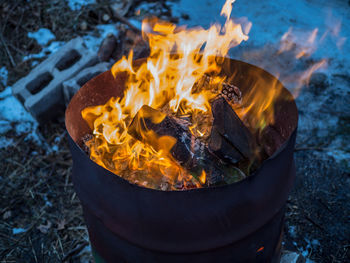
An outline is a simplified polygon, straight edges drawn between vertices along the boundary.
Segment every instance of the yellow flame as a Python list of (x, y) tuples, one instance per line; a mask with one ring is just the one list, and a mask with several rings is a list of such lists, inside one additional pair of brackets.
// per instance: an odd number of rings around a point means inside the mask
[(227, 0), (222, 8), (220, 15), (224, 16), (229, 20), (230, 15), (232, 11), (232, 4), (236, 1), (234, 0), (228, 0), (228, 2)]
[(202, 183), (200, 184), (205, 184), (206, 182), (206, 173), (203, 169), (202, 172), (199, 178), (199, 181)]
[[(210, 108), (210, 100), (217, 96), (217, 92), (202, 87), (195, 92), (192, 88), (205, 74), (212, 74), (212, 83), (220, 83), (224, 82), (224, 77), (218, 76), (221, 70), (221, 61), (215, 58), (226, 56), (229, 49), (248, 39), (240, 24), (234, 23), (230, 18), (233, 0), (227, 0), (222, 9), (221, 14), (227, 18), (223, 26), (216, 24), (207, 29), (178, 27), (168, 22), (161, 21), (156, 18), (145, 19), (142, 24), (142, 36), (149, 42), (150, 54), (143, 64), (137, 67), (133, 66), (133, 51), (114, 64), (110, 71), (115, 77), (123, 71), (128, 76), (125, 84), (124, 97), (120, 98), (112, 98), (104, 105), (85, 108), (82, 112), (82, 116), (89, 124), (93, 130), (94, 140), (88, 143), (91, 153), (90, 158), (107, 169), (125, 178), (142, 185), (158, 185), (166, 179), (166, 182), (172, 186), (179, 182), (190, 187), (198, 187), (205, 182), (206, 176), (204, 171), (197, 182), (169, 155), (170, 147), (174, 143), (170, 138), (164, 137), (158, 138), (156, 134), (151, 131), (146, 131), (141, 135), (148, 140), (141, 142), (128, 135), (128, 127), (135, 116), (144, 104), (156, 109), (166, 110), (168, 114), (196, 116), (200, 113), (206, 116), (211, 115)], [(203, 138), (211, 131), (202, 127), (203, 118), (197, 120), (192, 120), (193, 125), (191, 129), (192, 133)], [(156, 148), (153, 142), (158, 145)]]

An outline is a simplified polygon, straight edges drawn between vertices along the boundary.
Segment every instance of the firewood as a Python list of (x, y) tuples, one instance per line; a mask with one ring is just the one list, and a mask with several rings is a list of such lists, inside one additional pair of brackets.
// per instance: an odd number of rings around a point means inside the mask
[[(152, 146), (157, 150), (161, 150), (161, 147), (165, 147), (173, 158), (192, 174), (194, 177), (199, 178), (204, 169), (207, 177), (206, 183), (208, 186), (212, 185), (223, 184), (244, 178), (244, 174), (240, 171), (223, 163), (220, 159), (212, 155), (204, 143), (192, 135), (187, 126), (183, 124), (180, 120), (165, 114), (148, 106), (144, 105), (135, 116), (128, 128), (128, 133), (136, 139)], [(162, 137), (167, 136), (167, 145), (164, 145)]]
[(112, 56), (114, 50), (116, 49), (117, 45), (117, 41), (116, 37), (112, 34), (108, 34), (108, 35), (102, 42), (99, 48), (98, 52), (98, 56), (101, 62), (102, 61), (109, 61), (109, 60)]
[(231, 84), (223, 82), (222, 87), (221, 93), (224, 98), (229, 102), (235, 104), (240, 104), (242, 100), (242, 94), (239, 88)]
[[(157, 150), (161, 150), (160, 147), (164, 147), (159, 140), (160, 137), (165, 136), (170, 136), (168, 144), (171, 144), (171, 154), (183, 167), (188, 167), (193, 165), (193, 159), (195, 152), (199, 150), (201, 142), (193, 137), (187, 127), (183, 124), (181, 120), (168, 116), (165, 114), (148, 106), (144, 105), (139, 111), (134, 118), (128, 129), (128, 133), (137, 139), (150, 145)], [(175, 140), (171, 141), (173, 137), (176, 141)]]
[(149, 46), (147, 42), (142, 38), (142, 35), (129, 29), (124, 29), (119, 32), (117, 40), (118, 46), (119, 47), (113, 51), (112, 57), (116, 60), (120, 59), (123, 56), (128, 56), (130, 52), (130, 50), (133, 50), (133, 59), (136, 59), (148, 57), (150, 52)]
[(126, 25), (131, 29), (136, 32), (139, 33), (141, 32), (141, 28), (139, 28), (132, 24), (126, 17), (122, 15), (118, 12), (115, 10), (113, 10), (112, 14), (114, 18), (118, 20), (122, 23)]
[(235, 164), (244, 159), (244, 158), (240, 153), (240, 152), (235, 149), (226, 138), (219, 133), (217, 128), (213, 127), (209, 138), (208, 147), (210, 151), (221, 159), (229, 162)]
[(87, 134), (83, 136), (82, 139), (82, 148), (85, 153), (90, 156), (90, 149), (87, 144), (90, 141), (94, 139), (94, 136), (90, 134)]
[(230, 161), (236, 163), (244, 159), (253, 159), (254, 155), (254, 139), (249, 130), (240, 119), (226, 100), (225, 98), (220, 97), (212, 102), (212, 113), (214, 118), (213, 123), (212, 132), (209, 141), (209, 150), (219, 157)]
[(242, 101), (242, 93), (238, 87), (232, 84), (230, 84), (226, 82), (216, 83), (214, 84), (211, 76), (207, 74), (205, 74), (196, 82), (195, 82), (192, 88), (192, 93), (198, 93), (203, 89), (210, 89), (212, 92), (222, 96), (230, 103), (233, 104), (240, 104)]

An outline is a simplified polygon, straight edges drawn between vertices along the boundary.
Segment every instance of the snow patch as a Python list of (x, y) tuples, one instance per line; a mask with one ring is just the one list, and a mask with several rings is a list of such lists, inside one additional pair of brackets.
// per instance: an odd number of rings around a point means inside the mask
[(28, 37), (31, 38), (35, 39), (39, 45), (43, 46), (47, 45), (50, 41), (56, 38), (55, 36), (49, 29), (45, 28), (41, 28), (37, 31), (35, 32), (28, 32)]
[(52, 204), (48, 199), (46, 195), (44, 195), (43, 198), (45, 202), (45, 205), (49, 207), (50, 207), (54, 206)]
[[(103, 39), (107, 37), (110, 33), (116, 35), (118, 34), (118, 30), (116, 29), (115, 24), (103, 24), (101, 25), (97, 25), (96, 28), (98, 32), (98, 36), (88, 35), (83, 36), (84, 43), (87, 48), (94, 52), (97, 52)], [(30, 54), (26, 56), (23, 57), (23, 61), (25, 61), (33, 59), (32, 64), (31, 64), (34, 68), (38, 63), (37, 59), (41, 59), (44, 58), (57, 51), (66, 43), (62, 41), (53, 41), (47, 46), (42, 48), (41, 52), (40, 52), (36, 54)], [(0, 75), (0, 79), (1, 81), (1, 77)]]
[(35, 123), (35, 121), (31, 115), (25, 110), (20, 102), (13, 96), (12, 95), (11, 91), (11, 87), (7, 87), (4, 91), (0, 93), (0, 98), (3, 100), (0, 100), (0, 119), (16, 122), (30, 122)]
[(301, 247), (298, 247), (298, 249), (299, 251), (306, 260), (306, 262), (310, 263), (314, 263), (315, 262), (308, 258), (307, 258), (309, 254), (315, 247), (320, 246), (320, 242), (318, 240), (314, 239), (311, 241), (307, 238), (304, 238), (305, 242), (306, 242), (306, 246), (305, 248)]
[(13, 228), (12, 231), (13, 235), (19, 234), (23, 233), (27, 231), (27, 229), (19, 228)]
[[(24, 56), (22, 61), (26, 61), (32, 59), (40, 59), (45, 57), (51, 54), (52, 53), (54, 53), (66, 43), (62, 41), (55, 41), (51, 43), (50, 44), (50, 45), (42, 48), (41, 52), (40, 52), (36, 54), (29, 54), (28, 56)], [(32, 64), (32, 66), (34, 66), (39, 63), (36, 61), (35, 61)]]
[(100, 24), (102, 25), (97, 25), (96, 27), (98, 30), (100, 34), (100, 37), (104, 39), (105, 38), (107, 37), (109, 33), (112, 33), (116, 35), (118, 34), (118, 30), (116, 28), (115, 24)]
[(129, 19), (129, 21), (132, 25), (141, 30), (142, 28), (142, 22), (138, 21), (140, 20), (133, 19)]
[(114, 24), (104, 24), (100, 25), (97, 25), (96, 28), (98, 31), (98, 36), (89, 35), (83, 36), (83, 39), (86, 47), (92, 51), (95, 52), (97, 52), (100, 46), (102, 41), (111, 33), (115, 35), (116, 36), (118, 35), (118, 31)]
[(80, 10), (82, 7), (90, 4), (94, 4), (96, 3), (95, 0), (68, 0), (68, 6), (69, 6), (71, 10), (76, 11)]
[(10, 96), (12, 93), (11, 87), (10, 89), (9, 87), (7, 88), (1, 92), (0, 93), (0, 99), (4, 99), (6, 97)]
[(6, 68), (6, 66), (5, 68), (4, 66), (0, 68), (0, 83), (4, 84), (2, 85), (5, 86), (7, 85), (8, 76), (8, 72)]
[[(31, 115), (27, 112), (19, 101), (12, 95), (11, 91), (11, 87), (7, 87), (4, 91), (0, 93), (0, 121), (6, 126), (0, 130), (0, 134), (3, 134), (7, 132), (12, 129), (10, 123), (15, 123), (15, 131), (17, 135), (24, 134), (28, 133), (25, 139), (26, 140), (30, 139), (40, 144), (40, 140), (38, 136), (35, 132), (37, 130), (38, 124)], [(6, 147), (12, 143), (6, 144), (2, 141), (0, 145), (7, 145)], [(1, 140), (5, 140), (5, 137), (1, 137), (0, 136)]]
[(61, 140), (61, 137), (60, 136), (56, 136), (54, 140), (55, 145), (56, 144), (59, 144)]
[(22, 123), (18, 123), (15, 128), (16, 130), (16, 134), (19, 135), (25, 133), (29, 133), (31, 131), (32, 127), (32, 123), (30, 122), (20, 122)]
[(59, 148), (57, 145), (53, 145), (51, 149), (52, 149), (53, 152), (58, 152)]
[(289, 233), (293, 239), (294, 238), (296, 237), (296, 226), (290, 226), (289, 229)]
[(348, 152), (347, 152), (340, 150), (330, 150), (332, 151), (328, 151), (327, 154), (335, 159), (335, 161), (339, 163), (344, 161), (349, 162), (350, 158), (350, 153)]

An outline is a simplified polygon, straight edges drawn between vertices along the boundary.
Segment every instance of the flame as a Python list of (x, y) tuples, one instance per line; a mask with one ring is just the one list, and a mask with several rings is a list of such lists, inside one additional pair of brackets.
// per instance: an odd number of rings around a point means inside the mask
[[(222, 83), (227, 81), (225, 76), (220, 75), (222, 62), (229, 49), (248, 39), (248, 34), (252, 23), (238, 24), (230, 19), (234, 0), (226, 0), (220, 14), (226, 18), (224, 25), (214, 24), (209, 29), (180, 27), (170, 23), (154, 18), (145, 19), (142, 24), (142, 36), (149, 44), (150, 54), (141, 65), (133, 65), (133, 51), (115, 63), (110, 70), (115, 78), (125, 73), (127, 77), (123, 96), (119, 98), (112, 98), (104, 105), (85, 108), (82, 112), (82, 116), (93, 130), (94, 138), (86, 144), (90, 150), (90, 158), (103, 167), (120, 176), (139, 185), (166, 190), (184, 189), (201, 187), (207, 183), (207, 174), (203, 169), (199, 175), (192, 175), (177, 162), (171, 154), (171, 149), (176, 143), (176, 139), (170, 136), (158, 136), (153, 130), (138, 129), (142, 140), (137, 140), (128, 133), (128, 129), (135, 116), (140, 113), (140, 109), (145, 105), (158, 110), (160, 114), (150, 115), (153, 123), (161, 123), (167, 114), (189, 120), (188, 127), (192, 136), (191, 141), (195, 138), (205, 141), (210, 134), (212, 118), (210, 104), (222, 89)], [(326, 66), (327, 60), (321, 60), (314, 63), (304, 72), (291, 73), (291, 65), (296, 61), (310, 57), (317, 49), (316, 43), (324, 40), (328, 33), (335, 38), (339, 47), (344, 44), (345, 38), (339, 37), (340, 23), (336, 23), (318, 39), (319, 29), (317, 28), (309, 32), (298, 32), (291, 28), (282, 36), (279, 48), (269, 49), (267, 58), (262, 59), (269, 64), (254, 63), (276, 74), (285, 71), (294, 85), (293, 95), (297, 96), (303, 86), (307, 84), (313, 72)], [(270, 89), (259, 89), (264, 83), (252, 82), (249, 91), (245, 93), (240, 103), (231, 105), (239, 117), (254, 131), (261, 131), (268, 125), (274, 123), (274, 100), (281, 91), (282, 86), (276, 78), (274, 83), (269, 83)], [(206, 76), (210, 76), (209, 84), (195, 85), (204, 81)], [(141, 117), (149, 113), (141, 111)], [(285, 84), (289, 81), (282, 77)], [(262, 251), (265, 247), (261, 247), (257, 252)], [(277, 68), (277, 72), (271, 68)]]
[(222, 8), (220, 15), (225, 16), (227, 19), (228, 22), (230, 15), (232, 11), (232, 4), (236, 1), (234, 0), (229, 0), (227, 1), (226, 1)]
[[(319, 28), (316, 28), (309, 32), (302, 31), (298, 32), (291, 28), (282, 36), (278, 53), (279, 55), (283, 55), (283, 53), (287, 53), (289, 57), (295, 56), (295, 62), (304, 58), (309, 58), (317, 49), (319, 44), (323, 42), (329, 34), (333, 35), (338, 37), (340, 29), (340, 24), (336, 23), (331, 29), (327, 29), (318, 40), (317, 37), (319, 32)], [(323, 59), (314, 62), (304, 70), (296, 72), (297, 73), (288, 72), (288, 78), (282, 80), (286, 83), (290, 82), (294, 84), (292, 90), (293, 96), (298, 97), (303, 87), (307, 86), (313, 73), (321, 69), (326, 68), (328, 63), (327, 59)], [(343, 40), (343, 38), (335, 43), (338, 47), (339, 41)]]
[(199, 178), (199, 182), (200, 180), (201, 184), (205, 184), (206, 182), (206, 173), (203, 169), (200, 177)]
[(315, 42), (319, 30), (320, 29), (316, 28), (309, 33), (310, 32), (294, 32), (293, 28), (289, 28), (289, 30), (282, 36), (281, 40), (281, 44), (278, 53), (280, 54), (284, 52), (291, 51), (295, 52), (295, 59), (299, 59), (303, 57), (308, 57), (313, 53), (314, 53), (317, 47)]
[(264, 250), (264, 246), (260, 247), (257, 251), (257, 253), (258, 253)]
[[(112, 74), (116, 77), (121, 73), (126, 73), (128, 77), (125, 83), (124, 97), (120, 98), (112, 98), (104, 105), (85, 108), (82, 112), (82, 117), (89, 123), (95, 138), (87, 143), (90, 150), (90, 158), (103, 167), (117, 174), (138, 184), (155, 188), (161, 184), (167, 189), (181, 188), (199, 187), (206, 182), (206, 175), (204, 170), (200, 177), (196, 179), (177, 163), (168, 152), (177, 140), (168, 136), (159, 137), (151, 130), (145, 131), (142, 135), (149, 143), (138, 141), (128, 134), (128, 127), (143, 105), (147, 105), (155, 109), (160, 109), (168, 114), (192, 117), (191, 133), (204, 138), (210, 131), (202, 126), (203, 119), (193, 120), (194, 116), (202, 114), (210, 120), (210, 101), (217, 96), (217, 91), (201, 88), (195, 92), (192, 88), (205, 74), (212, 74), (212, 82), (219, 83), (225, 81), (224, 77), (218, 76), (221, 70), (220, 64), (223, 60), (217, 57), (225, 57), (229, 49), (248, 39), (240, 24), (234, 23), (230, 18), (233, 0), (227, 0), (222, 9), (221, 14), (226, 17), (225, 25), (214, 24), (208, 29), (179, 27), (171, 23), (152, 18), (145, 19), (142, 24), (142, 34), (144, 39), (148, 41), (150, 49), (150, 54), (143, 64), (137, 67), (133, 65), (133, 50), (129, 55), (116, 62), (111, 69)], [(159, 123), (162, 117), (158, 118)]]
[[(164, 190), (174, 190), (201, 187), (207, 183), (207, 174), (203, 169), (199, 175), (193, 175), (179, 164), (171, 154), (171, 149), (176, 143), (176, 139), (170, 136), (159, 136), (152, 130), (137, 129), (142, 140), (136, 139), (127, 132), (136, 115), (151, 117), (153, 123), (159, 123), (168, 115), (190, 120), (188, 127), (192, 136), (191, 140), (198, 138), (205, 142), (210, 133), (212, 117), (210, 103), (222, 90), (222, 83), (230, 81), (220, 74), (222, 63), (230, 48), (234, 47), (247, 40), (252, 23), (238, 24), (230, 19), (234, 0), (226, 0), (220, 14), (226, 18), (224, 25), (214, 24), (209, 29), (180, 27), (170, 23), (154, 18), (145, 19), (142, 24), (142, 36), (149, 44), (150, 54), (140, 66), (133, 63), (133, 51), (115, 63), (110, 70), (115, 78), (125, 73), (127, 77), (123, 96), (119, 98), (112, 98), (104, 105), (85, 108), (82, 112), (82, 116), (93, 130), (94, 138), (86, 144), (90, 150), (90, 158), (98, 164), (116, 174), (139, 185)], [(328, 33), (337, 39), (337, 46), (342, 46), (346, 38), (339, 37), (340, 23), (336, 23), (318, 39), (319, 29), (317, 28), (309, 32), (299, 32), (291, 27), (282, 37), (279, 48), (268, 48), (267, 57), (262, 60), (269, 65), (263, 65), (255, 60), (255, 63), (277, 75), (285, 71), (294, 85), (293, 95), (297, 96), (303, 86), (308, 83), (313, 72), (326, 66), (327, 61), (323, 60), (313, 63), (306, 71), (294, 73), (290, 71), (291, 65), (298, 60), (309, 58), (317, 49), (316, 43), (324, 40)], [(240, 103), (231, 105), (237, 114), (251, 130), (261, 132), (266, 126), (274, 123), (274, 100), (281, 91), (282, 86), (276, 78), (274, 83), (268, 83), (270, 89), (260, 89), (265, 83), (252, 82), (249, 91), (244, 94)], [(154, 116), (140, 110), (144, 104), (160, 112)], [(210, 76), (209, 83), (201, 83), (206, 81), (205, 76)], [(282, 77), (286, 85), (289, 80)], [(261, 247), (257, 252), (262, 251), (265, 247)], [(252, 55), (260, 59), (256, 53)]]

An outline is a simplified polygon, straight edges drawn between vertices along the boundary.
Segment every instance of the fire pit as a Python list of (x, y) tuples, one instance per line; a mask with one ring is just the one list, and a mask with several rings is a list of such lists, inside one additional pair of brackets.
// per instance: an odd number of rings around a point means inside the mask
[(149, 44), (149, 57), (134, 61), (132, 52), (114, 64), (111, 70), (103, 73), (85, 84), (72, 99), (66, 111), (66, 122), (73, 159), (73, 180), (77, 194), (81, 201), (93, 249), (100, 257), (109, 262), (275, 262), (279, 260), (285, 204), (295, 176), (293, 156), (297, 124), (297, 110), (292, 96), (277, 79), (265, 71), (250, 64), (225, 58), (229, 49), (248, 39), (241, 25), (235, 23), (230, 18), (232, 0), (227, 0), (221, 12), (227, 19), (224, 26), (214, 25), (207, 30), (201, 28), (188, 30), (153, 18), (143, 22), (143, 33)]
[(215, 260), (222, 262), (278, 262), (281, 243), (284, 209), (288, 194), (291, 189), (295, 175), (293, 156), (297, 124), (297, 109), (292, 96), (277, 79), (265, 71), (252, 65), (240, 61), (225, 59), (223, 66), (223, 74), (233, 75), (232, 84), (241, 88), (243, 98), (253, 87), (267, 94), (271, 88), (281, 90), (274, 98), (275, 129), (284, 133), (283, 144), (271, 157), (264, 161), (257, 171), (238, 183), (223, 186), (180, 191), (162, 191), (144, 188), (130, 183), (93, 162), (82, 149), (84, 135), (91, 133), (91, 129), (82, 117), (81, 111), (88, 106), (105, 104), (111, 97), (123, 96), (125, 77), (121, 76), (114, 78), (110, 71), (101, 74), (83, 86), (73, 98), (66, 111), (66, 123), (73, 160), (73, 180), (78, 196), (81, 200), (92, 246), (102, 258), (109, 262), (121, 261), (134, 262), (140, 261), (179, 262), (209, 262)]

